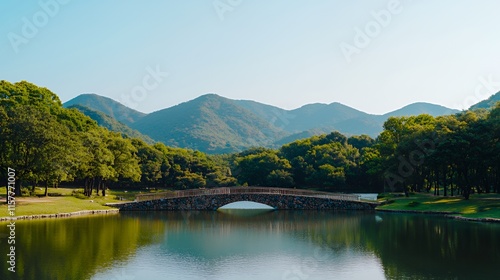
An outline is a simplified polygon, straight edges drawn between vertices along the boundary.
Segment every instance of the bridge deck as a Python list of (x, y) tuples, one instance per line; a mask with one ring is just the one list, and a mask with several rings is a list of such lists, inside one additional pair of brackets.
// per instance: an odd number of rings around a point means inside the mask
[(261, 187), (223, 187), (225, 188), (203, 189), (198, 189), (178, 191), (146, 194), (140, 194), (136, 196), (136, 202), (143, 201), (176, 198), (202, 196), (216, 195), (231, 194), (267, 194), (293, 196), (298, 196), (315, 197), (327, 199), (341, 200), (356, 201), (360, 201), (360, 196), (352, 194), (344, 194), (323, 192), (308, 190), (294, 189)]

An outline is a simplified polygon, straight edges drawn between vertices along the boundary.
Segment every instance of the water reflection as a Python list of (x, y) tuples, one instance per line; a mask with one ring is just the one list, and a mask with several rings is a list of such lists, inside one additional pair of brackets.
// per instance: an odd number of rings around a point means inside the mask
[(218, 211), (219, 212), (225, 215), (235, 216), (240, 217), (247, 217), (245, 218), (256, 216), (260, 216), (263, 214), (276, 210), (272, 209), (223, 209), (219, 208)]
[(367, 233), (370, 238), (378, 241), (372, 250), (381, 258), (387, 276), (391, 278), (399, 278), (410, 275), (417, 279), (499, 279), (500, 273), (498, 266), (500, 259), (500, 224), (484, 224), (458, 221), (442, 218), (428, 218), (416, 215), (411, 216), (407, 215), (381, 214), (383, 221), (377, 230), (371, 230)]
[[(142, 220), (138, 217), (114, 215), (105, 216), (79, 217), (65, 219), (51, 219), (16, 222), (16, 273), (7, 272), (7, 263), (2, 260), (0, 264), (0, 279), (89, 279), (96, 271), (108, 268), (118, 260), (126, 261), (136, 252), (139, 247), (156, 242), (160, 242), (159, 238), (164, 229), (162, 221)], [(1, 255), (6, 252), (9, 245), (5, 242), (0, 242), (0, 249)], [(5, 227), (5, 223), (0, 223), (2, 231)]]
[[(282, 211), (246, 212), (225, 210), (224, 212), (191, 211), (177, 212), (132, 212), (111, 216), (84, 217), (71, 219), (31, 221), (17, 221), (17, 229), (18, 279), (240, 279), (473, 279), (495, 279), (500, 275), (497, 267), (500, 262), (500, 225), (456, 221), (437, 217), (363, 212), (301, 211)], [(8, 273), (6, 261), (0, 264), (0, 279), (12, 279)], [(7, 242), (0, 242), (0, 252), (7, 252)]]

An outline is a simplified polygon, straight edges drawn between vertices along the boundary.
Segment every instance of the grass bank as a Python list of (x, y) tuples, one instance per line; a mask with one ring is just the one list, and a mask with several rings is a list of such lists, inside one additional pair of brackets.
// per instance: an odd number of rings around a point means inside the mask
[[(35, 193), (31, 196), (16, 197), (16, 203), (15, 212), (16, 216), (68, 213), (86, 210), (104, 210), (115, 209), (104, 205), (107, 203), (116, 202), (121, 202), (129, 200), (134, 200), (136, 194), (141, 193), (138, 191), (108, 190), (106, 196), (91, 196), (90, 198), (83, 195), (83, 189), (71, 188), (49, 188), (49, 196), (43, 196), (45, 190), (41, 189), (36, 189)], [(0, 217), (5, 217), (9, 216), (8, 209), (5, 198), (7, 189), (3, 186), (0, 190)]]
[(487, 219), (500, 219), (500, 194), (480, 194), (471, 195), (470, 199), (466, 200), (461, 197), (450, 197), (434, 196), (429, 194), (413, 193), (408, 197), (400, 196), (393, 194), (385, 194), (378, 201), (388, 203), (375, 208), (378, 210), (393, 211), (430, 213), (443, 214), (451, 214), (457, 216), (466, 218)]

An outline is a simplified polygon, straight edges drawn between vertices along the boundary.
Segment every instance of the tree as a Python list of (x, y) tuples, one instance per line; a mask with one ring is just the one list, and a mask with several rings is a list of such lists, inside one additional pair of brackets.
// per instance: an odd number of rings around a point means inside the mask
[(317, 169), (317, 171), (312, 174), (308, 177), (306, 182), (313, 186), (320, 186), (332, 189), (336, 187), (344, 187), (345, 185), (346, 179), (344, 167), (336, 167), (329, 164), (321, 164)]
[(270, 172), (266, 179), (267, 185), (273, 187), (290, 187), (294, 185), (294, 181), (291, 173), (287, 171), (280, 169), (276, 170), (274, 170)]
[(240, 171), (237, 177), (240, 183), (246, 183), (250, 185), (263, 186), (268, 185), (268, 180), (270, 177), (274, 181), (276, 174), (269, 177), (272, 171), (281, 170), (285, 171), (289, 170), (291, 166), (288, 160), (279, 157), (276, 151), (270, 150), (256, 153), (237, 158), (237, 165)]
[(103, 181), (116, 177), (116, 172), (112, 166), (114, 161), (114, 156), (107, 146), (108, 139), (107, 138), (108, 134), (106, 130), (102, 128), (96, 128), (98, 129), (91, 130), (82, 134), (82, 143), (89, 157), (88, 163), (80, 165), (80, 177), (84, 179), (84, 194), (90, 197), (95, 186), (97, 194), (103, 183)]
[[(136, 154), (138, 150), (133, 145), (130, 139), (124, 138), (118, 133), (110, 133), (106, 142), (106, 146), (114, 157), (111, 165), (112, 172), (110, 177), (101, 178), (101, 183), (102, 195), (105, 196), (106, 187), (105, 184), (106, 180), (119, 181), (126, 179), (136, 182), (140, 181), (141, 175), (141, 170), (139, 164), (139, 159)], [(99, 184), (96, 191), (99, 192)]]
[(369, 136), (367, 135), (362, 135), (356, 136), (356, 135), (348, 138), (347, 143), (351, 145), (359, 150), (361, 150), (364, 148), (370, 147), (374, 145), (375, 144), (375, 140)]
[(150, 186), (154, 185), (158, 183), (162, 177), (162, 165), (164, 161), (162, 152), (158, 150), (153, 146), (147, 145), (144, 141), (137, 139), (131, 139), (132, 143), (137, 151), (137, 156), (139, 160), (138, 164), (139, 164), (141, 171), (141, 177), (140, 181), (143, 186)]
[(69, 163), (68, 159), (71, 155), (72, 149), (69, 133), (66, 127), (58, 123), (54, 116), (47, 112), (30, 105), (19, 105), (11, 108), (7, 115), (6, 124), (2, 130), (2, 138), (4, 147), (3, 154), (4, 152), (2, 166), (8, 166), (17, 170), (16, 177), (15, 195), (21, 196), (21, 185), (23, 181), (37, 182), (42, 181), (46, 182), (64, 178), (70, 173), (66, 167)]

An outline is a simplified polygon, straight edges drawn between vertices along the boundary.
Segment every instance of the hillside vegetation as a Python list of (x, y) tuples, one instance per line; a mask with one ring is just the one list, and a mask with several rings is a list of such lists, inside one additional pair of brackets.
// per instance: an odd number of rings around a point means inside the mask
[(213, 95), (205, 95), (192, 101), (180, 104), (174, 107), (154, 112), (142, 118), (131, 126), (143, 133), (168, 145), (180, 147), (187, 147), (210, 153), (228, 153), (242, 150), (252, 146), (266, 146), (271, 144), (272, 139), (277, 139), (282, 132), (246, 109), (236, 106), (232, 100)]
[[(167, 145), (198, 150), (213, 154), (239, 152), (249, 148), (261, 146), (269, 148), (278, 148), (283, 144), (312, 136), (338, 131), (348, 136), (365, 134), (371, 137), (375, 137), (383, 131), (383, 124), (390, 116), (407, 116), (425, 113), (435, 116), (457, 113), (458, 111), (436, 105), (425, 103), (414, 103), (384, 115), (371, 115), (339, 103), (323, 104), (309, 104), (293, 110), (287, 110), (253, 101), (245, 100), (233, 100), (213, 94), (207, 94), (190, 101), (145, 115), (141, 115), (122, 122), (155, 140), (160, 141)], [(78, 104), (79, 100), (83, 100), (81, 105), (96, 111), (101, 111), (110, 116), (122, 116), (127, 110), (124, 106), (112, 100), (94, 95), (83, 95), (69, 101), (64, 105)], [(123, 133), (123, 129), (107, 126), (111, 130)], [(133, 109), (124, 115), (132, 115)], [(112, 108), (117, 108), (118, 112), (113, 112)]]
[(142, 140), (149, 144), (153, 144), (156, 142), (148, 136), (142, 134), (136, 130), (132, 129), (128, 126), (107, 115), (102, 112), (93, 110), (87, 107), (80, 105), (72, 105), (67, 108), (72, 109), (76, 109), (97, 122), (97, 124), (109, 130), (114, 132), (118, 132), (125, 136), (129, 138), (137, 138)]
[(109, 116), (126, 125), (130, 125), (146, 115), (145, 113), (139, 112), (109, 98), (95, 94), (82, 94), (64, 103), (64, 107), (68, 107), (76, 105), (80, 105), (88, 108), (93, 110), (101, 112)]
[(496, 103), (500, 101), (500, 92), (499, 92), (487, 99), (480, 102), (470, 107), (471, 110), (478, 109), (489, 109), (494, 107)]
[[(200, 151), (171, 147), (161, 143), (149, 144), (140, 139), (125, 137), (120, 133), (110, 131), (76, 109), (64, 108), (57, 95), (49, 90), (24, 81), (16, 83), (0, 81), (0, 155), (1, 181), (6, 182), (7, 168), (15, 169), (15, 191), (17, 196), (34, 193), (37, 186), (44, 186), (46, 195), (48, 187), (69, 184), (83, 188), (83, 195), (105, 194), (108, 187), (119, 188), (149, 189), (153, 188), (172, 189), (209, 188), (225, 186), (250, 185), (273, 187), (285, 187), (348, 192), (402, 192), (408, 195), (412, 192), (423, 192), (446, 196), (462, 195), (466, 201), (473, 193), (500, 193), (500, 102), (489, 110), (475, 110), (437, 117), (427, 114), (412, 116), (391, 117), (385, 121), (382, 132), (375, 140), (368, 135), (348, 136), (335, 132), (293, 141), (275, 149), (257, 147), (236, 153), (221, 155), (209, 155)], [(161, 121), (166, 115), (185, 126), (184, 118), (190, 118), (189, 109), (199, 113), (191, 123), (200, 125), (178, 131), (188, 142), (187, 130), (213, 135), (202, 144), (207, 145), (239, 135), (272, 135), (278, 132), (260, 121), (249, 110), (234, 106), (233, 101), (209, 95), (192, 102), (181, 104), (170, 110), (142, 117), (137, 123), (158, 116)], [(203, 130), (205, 121), (210, 123), (211, 131)], [(245, 116), (246, 123), (240, 119), (241, 114)], [(264, 140), (254, 139), (256, 145)], [(177, 113), (183, 118), (174, 118)], [(260, 131), (254, 131), (261, 125)]]

